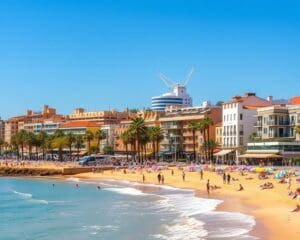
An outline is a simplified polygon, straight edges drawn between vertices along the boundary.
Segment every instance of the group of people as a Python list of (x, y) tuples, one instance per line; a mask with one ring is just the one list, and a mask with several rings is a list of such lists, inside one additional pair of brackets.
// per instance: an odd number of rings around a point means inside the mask
[(163, 174), (161, 173), (160, 172), (157, 176), (158, 182), (160, 184), (164, 184), (165, 179)]

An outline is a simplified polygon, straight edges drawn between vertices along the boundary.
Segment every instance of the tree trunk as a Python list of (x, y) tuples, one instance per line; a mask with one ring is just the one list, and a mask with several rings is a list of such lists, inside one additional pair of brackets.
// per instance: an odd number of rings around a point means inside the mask
[(194, 153), (193, 158), (195, 162), (196, 159), (196, 142), (195, 135), (195, 131), (193, 131), (193, 155)]
[(69, 148), (69, 158), (71, 162), (72, 160), (72, 145), (70, 145)]
[(126, 157), (127, 163), (128, 161), (128, 144), (125, 144)]
[(79, 160), (80, 146), (79, 148), (78, 146), (77, 151), (77, 158), (79, 162)]

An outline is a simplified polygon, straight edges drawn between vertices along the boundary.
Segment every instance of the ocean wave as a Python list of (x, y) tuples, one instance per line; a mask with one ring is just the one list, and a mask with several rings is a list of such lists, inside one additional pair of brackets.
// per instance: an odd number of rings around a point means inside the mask
[(167, 225), (163, 226), (164, 228), (164, 233), (152, 235), (150, 236), (156, 239), (167, 240), (181, 240), (185, 239), (194, 240), (200, 240), (207, 236), (207, 232), (204, 228), (204, 223), (194, 218), (184, 217), (185, 218), (180, 218), (175, 224), (171, 225)]
[(30, 193), (24, 193), (16, 191), (13, 191), (13, 193), (21, 197), (27, 201), (28, 202), (36, 204), (48, 204), (50, 203), (46, 200), (40, 199), (34, 199), (32, 194)]
[(12, 192), (24, 198), (32, 198), (32, 194), (28, 193), (24, 193), (16, 191), (14, 191)]
[(69, 178), (64, 179), (67, 181), (74, 182), (80, 182), (80, 179), (79, 178), (71, 177)]
[(141, 191), (137, 189), (133, 188), (125, 187), (121, 187), (123, 188), (104, 188), (103, 190), (115, 192), (121, 194), (128, 195), (141, 196), (150, 195), (145, 193), (144, 193)]
[(88, 226), (82, 226), (83, 230), (86, 230), (90, 232), (88, 233), (92, 235), (96, 235), (100, 232), (107, 231), (116, 231), (120, 228), (118, 226), (110, 225), (92, 225)]

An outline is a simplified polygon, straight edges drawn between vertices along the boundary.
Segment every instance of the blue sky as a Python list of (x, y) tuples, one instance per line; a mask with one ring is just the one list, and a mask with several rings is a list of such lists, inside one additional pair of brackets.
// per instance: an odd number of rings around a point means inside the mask
[(253, 91), (264, 97), (271, 95), (277, 98), (286, 98), (300, 94), (300, 1), (238, 0), (184, 0), (180, 1), (174, 0), (103, 0), (99, 1), (85, 0), (30, 0), (26, 1), (1, 0), (0, 7), (0, 116), (5, 119), (10, 116), (23, 113), (27, 109), (40, 110), (45, 103), (54, 106), (62, 113), (71, 113), (75, 107), (83, 107), (90, 110), (114, 108), (118, 109), (151, 107), (151, 96), (166, 92), (166, 88), (156, 74), (160, 70), (175, 81), (182, 81), (191, 67), (195, 65), (195, 72), (188, 87), (196, 105), (205, 100), (228, 100), (231, 96), (249, 91)]

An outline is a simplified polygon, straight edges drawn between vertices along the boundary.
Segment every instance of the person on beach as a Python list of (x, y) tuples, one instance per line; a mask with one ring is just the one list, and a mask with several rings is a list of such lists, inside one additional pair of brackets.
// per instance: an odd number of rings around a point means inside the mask
[(101, 190), (101, 188), (98, 184), (97, 189), (97, 190)]
[(161, 174), (159, 173), (157, 177), (159, 185), (161, 182)]
[(201, 168), (200, 173), (200, 177), (202, 181), (203, 179), (203, 170)]
[(164, 184), (164, 175), (161, 175), (161, 183)]
[(174, 176), (174, 170), (172, 168), (171, 173), (171, 175)]
[(223, 184), (226, 184), (226, 179), (227, 177), (225, 172), (224, 171), (223, 178)]
[(145, 182), (145, 175), (143, 173), (142, 180), (144, 184)]
[(242, 185), (243, 184), (239, 184), (239, 190), (237, 191), (243, 191), (244, 189)]
[(291, 188), (291, 186), (292, 180), (290, 175), (287, 180), (288, 184), (288, 190), (292, 189)]
[(207, 193), (210, 194), (210, 182), (209, 178), (206, 185)]
[(228, 172), (227, 179), (227, 184), (230, 184), (231, 176)]
[(182, 178), (184, 182), (185, 180), (185, 172), (183, 171), (182, 174)]
[(296, 208), (290, 212), (300, 212), (300, 205), (296, 205)]

